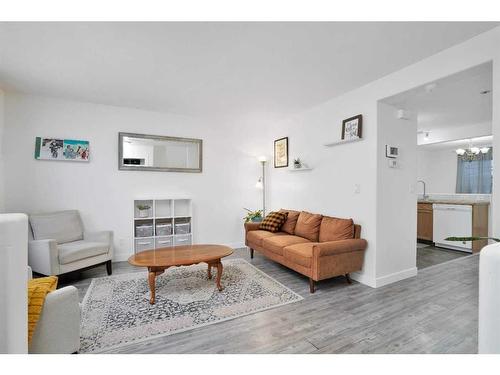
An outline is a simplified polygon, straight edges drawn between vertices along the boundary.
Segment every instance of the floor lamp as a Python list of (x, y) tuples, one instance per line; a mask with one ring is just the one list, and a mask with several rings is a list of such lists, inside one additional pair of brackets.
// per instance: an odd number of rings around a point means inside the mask
[(262, 189), (262, 207), (263, 217), (267, 216), (266, 215), (266, 196), (265, 175), (265, 167), (267, 160), (268, 159), (264, 156), (260, 156), (258, 159), (262, 166), (262, 174), (257, 183), (256, 186), (258, 189)]

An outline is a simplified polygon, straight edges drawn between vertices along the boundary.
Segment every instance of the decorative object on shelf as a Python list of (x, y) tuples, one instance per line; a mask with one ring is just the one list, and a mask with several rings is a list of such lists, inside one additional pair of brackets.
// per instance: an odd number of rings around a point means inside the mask
[(285, 138), (281, 138), (274, 141), (274, 166), (275, 168), (279, 168), (288, 167), (289, 163), (288, 158), (288, 137), (283, 137)]
[(455, 151), (458, 156), (459, 157), (464, 161), (468, 161), (470, 162), (474, 160), (477, 160), (481, 155), (482, 154), (487, 154), (490, 150), (492, 148), (483, 146), (484, 147), (474, 147), (472, 144), (472, 140), (469, 139), (469, 147), (465, 149), (461, 148), (456, 149)]
[(151, 206), (144, 204), (139, 204), (138, 203), (137, 208), (139, 212), (139, 217), (144, 218), (149, 217), (149, 211), (151, 208)]
[(362, 115), (359, 115), (343, 120), (342, 125), (342, 140), (348, 140), (357, 139), (362, 137)]
[(253, 211), (247, 208), (243, 208), (248, 212), (247, 214), (244, 218), (245, 222), (261, 222), (263, 218), (263, 212), (264, 211), (260, 210)]
[(259, 178), (256, 184), (256, 188), (261, 189), (262, 191), (262, 215), (265, 216), (266, 196), (265, 175), (265, 166), (267, 161), (267, 157), (265, 156), (260, 156), (258, 159), (261, 164), (262, 168), (262, 174)]
[(70, 161), (89, 162), (89, 141), (65, 139), (46, 138), (36, 137), (34, 158), (38, 160), (49, 160)]
[(302, 168), (302, 163), (300, 159), (301, 158), (295, 158), (294, 161), (294, 168), (298, 169)]
[(184, 138), (119, 132), (119, 170), (126, 170), (156, 171), (171, 172), (187, 172), (202, 173), (202, 139)]

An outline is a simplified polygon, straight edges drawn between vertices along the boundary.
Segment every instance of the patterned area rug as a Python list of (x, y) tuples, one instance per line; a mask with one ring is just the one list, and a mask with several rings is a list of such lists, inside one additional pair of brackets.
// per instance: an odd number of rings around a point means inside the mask
[(156, 286), (156, 305), (149, 305), (149, 290), (146, 273), (139, 272), (93, 279), (83, 302), (82, 311), (81, 342), (81, 353), (94, 353), (157, 337), (169, 335), (228, 320), (302, 300), (303, 298), (277, 281), (244, 260), (236, 258), (223, 260), (224, 269), (221, 282), (224, 288), (222, 292), (218, 291), (215, 285), (216, 270), (212, 270), (213, 280), (207, 280), (207, 264), (202, 264), (186, 267), (170, 268), (162, 275), (157, 277)]

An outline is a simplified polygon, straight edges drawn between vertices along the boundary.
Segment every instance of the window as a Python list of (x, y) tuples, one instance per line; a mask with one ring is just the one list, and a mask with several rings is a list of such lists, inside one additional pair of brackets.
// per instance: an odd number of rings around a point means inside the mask
[(457, 157), (457, 174), (456, 193), (475, 194), (491, 194), (492, 190), (492, 150), (491, 147), (488, 153), (476, 155), (469, 159), (464, 160), (461, 155)]

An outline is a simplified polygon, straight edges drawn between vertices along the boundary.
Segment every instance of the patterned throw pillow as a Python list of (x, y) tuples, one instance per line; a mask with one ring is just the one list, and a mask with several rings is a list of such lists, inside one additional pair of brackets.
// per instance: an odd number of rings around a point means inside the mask
[(288, 213), (284, 212), (270, 212), (264, 219), (261, 223), (259, 227), (259, 229), (268, 231), (273, 233), (278, 232), (287, 219)]

